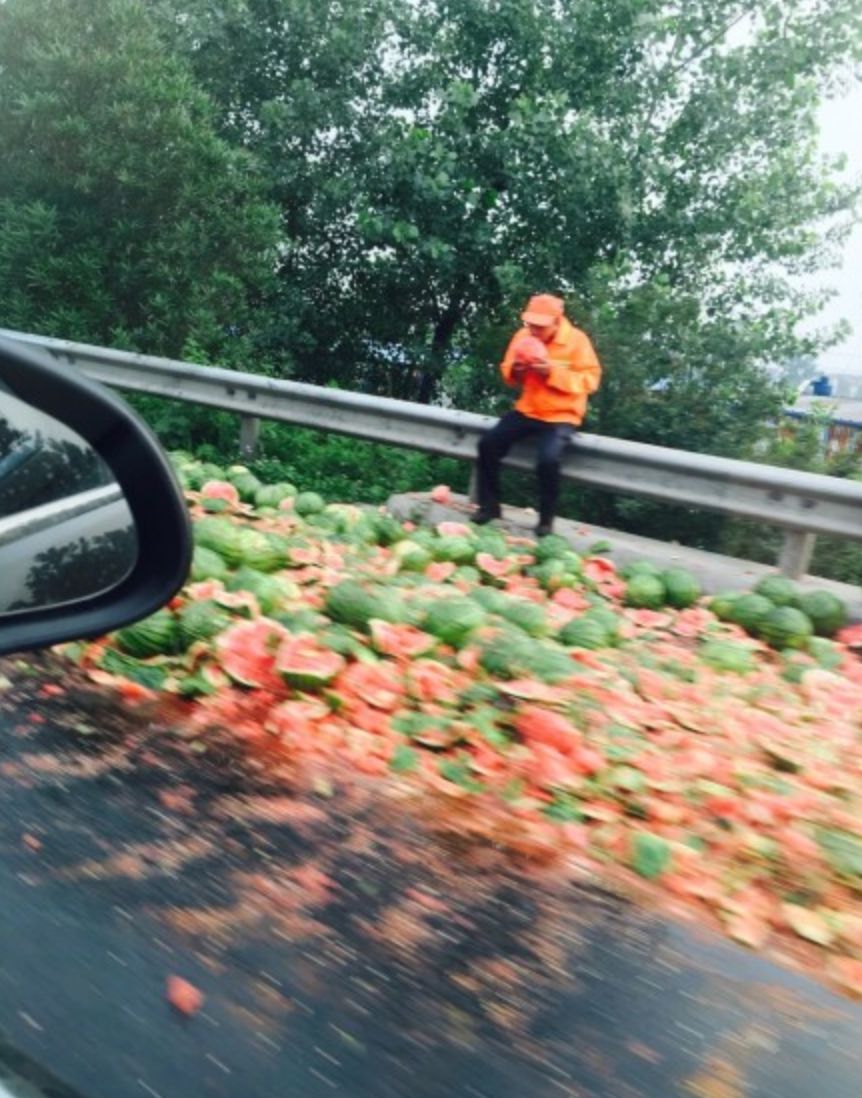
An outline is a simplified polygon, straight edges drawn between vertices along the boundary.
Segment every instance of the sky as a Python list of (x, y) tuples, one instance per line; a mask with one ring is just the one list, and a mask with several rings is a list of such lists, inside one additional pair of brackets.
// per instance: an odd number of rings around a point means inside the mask
[[(819, 362), (827, 373), (862, 373), (862, 226), (857, 226), (845, 246), (842, 268), (824, 271), (812, 281), (813, 285), (834, 287), (839, 293), (814, 322), (805, 326), (810, 329), (845, 318), (855, 327), (852, 335), (840, 345), (821, 354)], [(821, 109), (821, 147), (825, 153), (846, 153), (848, 160), (848, 177), (862, 176), (862, 85), (844, 97), (827, 103)]]

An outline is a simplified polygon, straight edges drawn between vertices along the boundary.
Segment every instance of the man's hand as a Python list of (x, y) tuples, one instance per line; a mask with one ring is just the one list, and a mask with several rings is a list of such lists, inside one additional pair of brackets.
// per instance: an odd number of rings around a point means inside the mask
[(526, 364), (517, 362), (512, 365), (510, 378), (515, 382), (522, 383), (525, 377), (528, 368)]
[(540, 376), (546, 377), (550, 374), (551, 366), (548, 361), (532, 363), (529, 369)]

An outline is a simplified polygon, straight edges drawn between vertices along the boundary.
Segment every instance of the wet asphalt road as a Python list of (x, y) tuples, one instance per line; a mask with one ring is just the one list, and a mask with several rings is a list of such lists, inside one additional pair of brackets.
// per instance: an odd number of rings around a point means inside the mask
[[(471, 851), (442, 843), (399, 809), (353, 794), (346, 784), (299, 802), (217, 746), (200, 756), (137, 713), (120, 719), (93, 696), (50, 702), (35, 696), (38, 678), (6, 692), (0, 714), (0, 1033), (0, 1060), (15, 1059), (19, 1072), (48, 1071), (63, 1085), (42, 1078), (43, 1093), (86, 1098), (263, 1098), (269, 1096), (380, 1098), (797, 1098), (858, 1098), (862, 1091), (862, 1008), (801, 977), (713, 937), (645, 912), (603, 891), (584, 889), (509, 863), (495, 851)], [(204, 1007), (192, 1017), (179, 1016), (165, 1001), (165, 979), (181, 974), (205, 993)]]

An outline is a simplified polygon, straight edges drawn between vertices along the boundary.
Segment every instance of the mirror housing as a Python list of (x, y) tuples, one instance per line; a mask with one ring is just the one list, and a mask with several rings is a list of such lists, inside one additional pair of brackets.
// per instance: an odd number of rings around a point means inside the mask
[[(2, 408), (4, 386), (14, 397), (76, 432), (107, 465), (131, 512), (138, 543), (137, 558), (130, 572), (115, 586), (73, 602), (0, 614), (0, 655), (56, 644), (68, 640), (94, 638), (146, 616), (166, 604), (187, 579), (192, 551), (191, 526), (183, 493), (173, 470), (153, 433), (121, 399), (81, 374), (72, 366), (61, 367), (40, 349), (0, 337), (0, 404)], [(58, 538), (62, 538), (63, 523), (57, 524)]]

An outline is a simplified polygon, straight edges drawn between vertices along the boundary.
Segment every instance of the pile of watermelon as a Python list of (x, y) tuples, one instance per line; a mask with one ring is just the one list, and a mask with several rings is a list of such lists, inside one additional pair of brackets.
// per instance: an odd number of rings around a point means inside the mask
[(853, 649), (858, 632), (829, 598), (810, 599), (776, 576), (752, 593), (706, 599), (689, 573), (638, 562), (621, 572), (604, 556), (579, 556), (561, 536), (534, 541), (466, 523), (444, 522), (432, 529), (399, 522), (385, 510), (331, 503), (289, 484), (263, 485), (246, 467), (211, 467), (174, 454), (194, 518), (195, 548), (190, 581), (167, 608), (109, 637), (65, 649), (100, 682), (135, 685), (142, 693), (173, 695), (203, 750), (213, 729), (225, 729), (277, 770), (287, 765), (318, 774), (336, 762), (463, 807), (462, 817), (476, 835), (506, 819), (536, 849), (554, 847), (601, 871), (624, 869), (661, 885), (674, 899), (709, 910), (737, 941), (759, 949), (783, 931), (827, 950), (834, 978), (862, 994), (862, 666)]
[(751, 635), (760, 637), (778, 649), (807, 651), (820, 659), (823, 666), (839, 666), (841, 657), (828, 642), (845, 627), (848, 619), (846, 608), (838, 597), (828, 590), (799, 591), (788, 578), (778, 575), (770, 575), (759, 581), (751, 592), (730, 592), (716, 596), (710, 603), (710, 609), (722, 620), (738, 623)]

